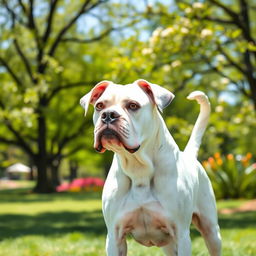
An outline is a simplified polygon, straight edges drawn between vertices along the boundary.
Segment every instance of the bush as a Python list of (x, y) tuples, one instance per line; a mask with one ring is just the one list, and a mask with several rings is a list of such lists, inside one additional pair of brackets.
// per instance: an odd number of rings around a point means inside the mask
[(229, 154), (225, 156), (221, 156), (219, 153), (215, 153), (213, 157), (208, 158), (208, 160), (203, 162), (205, 168), (212, 183), (212, 185), (217, 199), (242, 198), (251, 198), (256, 196), (256, 162), (253, 163), (253, 158), (251, 153), (248, 153), (244, 156), (234, 156), (233, 154)]

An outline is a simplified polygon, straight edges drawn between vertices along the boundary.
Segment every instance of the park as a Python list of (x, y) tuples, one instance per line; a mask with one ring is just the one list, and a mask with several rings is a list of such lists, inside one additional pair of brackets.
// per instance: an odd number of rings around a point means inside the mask
[[(60, 0), (2, 0), (0, 4), (0, 179), (0, 255), (34, 256), (59, 255), (105, 255), (105, 240), (107, 231), (102, 212), (102, 190), (112, 162), (113, 152), (107, 151), (101, 155), (93, 149), (94, 129), (92, 120), (93, 108), (89, 107), (86, 116), (78, 101), (101, 81), (111, 81), (116, 84), (130, 84), (143, 78), (166, 89), (174, 96), (170, 105), (161, 113), (168, 129), (181, 151), (185, 149), (199, 112), (199, 105), (186, 99), (192, 91), (202, 91), (207, 95), (211, 104), (211, 115), (197, 156), (211, 182), (217, 202), (218, 218), (222, 240), (222, 255), (256, 255), (256, 205), (256, 115), (256, 4), (250, 0), (225, 1), (221, 0), (184, 1), (166, 0), (139, 1), (95, 0), (64, 1)], [(162, 250), (154, 246), (149, 248), (140, 245), (128, 236), (128, 255), (163, 255)], [(190, 231), (192, 243), (192, 255), (208, 255), (207, 249), (199, 232), (192, 225)], [(139, 105), (132, 103), (131, 107), (137, 109)], [(157, 145), (157, 139), (152, 137), (152, 142)], [(148, 131), (154, 126), (149, 124)]]

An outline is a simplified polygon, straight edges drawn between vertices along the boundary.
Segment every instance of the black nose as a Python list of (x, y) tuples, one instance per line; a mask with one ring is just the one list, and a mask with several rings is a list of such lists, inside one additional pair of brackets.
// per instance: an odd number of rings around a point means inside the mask
[(111, 110), (111, 111), (109, 110), (104, 112), (103, 112), (101, 116), (101, 118), (102, 122), (107, 124), (112, 123), (117, 120), (120, 116), (116, 111)]

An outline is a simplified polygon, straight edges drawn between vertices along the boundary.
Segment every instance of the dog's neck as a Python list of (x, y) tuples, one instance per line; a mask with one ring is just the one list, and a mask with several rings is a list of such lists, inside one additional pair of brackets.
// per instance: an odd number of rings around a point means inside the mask
[(148, 136), (141, 144), (140, 149), (136, 152), (132, 154), (128, 152), (124, 151), (121, 153), (116, 153), (117, 158), (123, 172), (130, 178), (132, 182), (132, 186), (149, 185), (155, 171), (162, 166), (165, 162), (163, 160), (167, 153), (170, 158), (175, 156), (179, 150), (179, 149), (173, 138), (169, 132), (163, 119), (159, 112), (156, 110), (153, 115), (153, 119), (152, 122), (159, 125), (154, 128)]

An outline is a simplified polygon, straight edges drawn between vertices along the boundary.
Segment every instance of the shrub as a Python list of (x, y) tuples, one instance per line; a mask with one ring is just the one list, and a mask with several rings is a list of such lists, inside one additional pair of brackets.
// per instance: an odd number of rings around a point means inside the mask
[(212, 185), (217, 199), (224, 198), (222, 199), (237, 198), (253, 198), (256, 194), (256, 163), (253, 163), (253, 158), (251, 153), (248, 153), (244, 156), (234, 156), (233, 154), (229, 154), (225, 156), (221, 156), (219, 153), (215, 153), (213, 157), (208, 158), (208, 160), (203, 162), (205, 168), (212, 183)]

